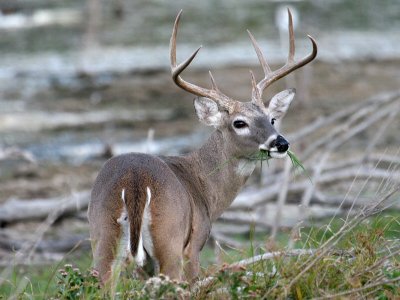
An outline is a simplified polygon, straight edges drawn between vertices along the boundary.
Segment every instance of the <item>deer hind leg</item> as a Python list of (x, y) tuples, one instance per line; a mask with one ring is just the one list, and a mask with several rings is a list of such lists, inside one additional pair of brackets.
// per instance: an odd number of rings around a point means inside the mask
[(118, 234), (116, 237), (114, 229), (113, 231), (102, 232), (102, 234), (96, 238), (92, 234), (93, 246), (93, 253), (94, 267), (99, 273), (100, 278), (102, 283), (104, 284), (110, 280), (114, 274), (114, 270), (117, 265), (115, 263), (115, 258), (119, 249), (118, 248)]
[(172, 279), (181, 280), (183, 279), (183, 254), (184, 234), (180, 232), (180, 228), (169, 228), (164, 224), (157, 224), (158, 227), (152, 226), (154, 249), (154, 257), (157, 262), (159, 266), (160, 273), (164, 274), (168, 276)]
[[(104, 222), (102, 228), (92, 228), (91, 237), (93, 241), (93, 251), (94, 265), (95, 269), (99, 271), (100, 277), (102, 282), (105, 283), (111, 279), (115, 280), (119, 276), (121, 269), (127, 266), (133, 259), (130, 247), (130, 232), (128, 215), (125, 205), (117, 221), (117, 223), (113, 222), (110, 217), (103, 217)], [(124, 201), (124, 191), (123, 189), (121, 197)], [(107, 227), (107, 231), (103, 229)]]
[(160, 273), (164, 274), (170, 277), (171, 279), (182, 280), (182, 269), (183, 263), (182, 248), (176, 249), (178, 247), (173, 247), (170, 246), (163, 249), (165, 250), (160, 252), (157, 258), (159, 263), (160, 269)]
[[(161, 273), (167, 275), (171, 278), (176, 279), (182, 279), (182, 251), (181, 240), (183, 240), (179, 234), (174, 237), (171, 237), (171, 233), (176, 233), (180, 229), (171, 228), (171, 224), (164, 217), (158, 218), (159, 213), (152, 214), (150, 207), (150, 204), (153, 202), (151, 189), (148, 185), (146, 188), (146, 204), (143, 214), (142, 225), (140, 233), (140, 238), (143, 244), (139, 244), (139, 248), (142, 246), (144, 250), (150, 257), (145, 266), (150, 268), (153, 274)], [(139, 266), (143, 266), (143, 262), (136, 261)], [(161, 208), (160, 211), (164, 211)], [(154, 216), (157, 219), (153, 219)]]

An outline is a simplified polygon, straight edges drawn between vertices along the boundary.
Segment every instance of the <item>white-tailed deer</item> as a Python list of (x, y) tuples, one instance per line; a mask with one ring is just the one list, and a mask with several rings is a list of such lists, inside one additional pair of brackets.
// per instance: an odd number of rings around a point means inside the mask
[(170, 42), (170, 54), (172, 78), (179, 87), (199, 97), (194, 102), (195, 110), (200, 121), (206, 125), (215, 127), (215, 131), (200, 149), (183, 156), (156, 156), (138, 153), (123, 154), (112, 158), (105, 163), (96, 180), (92, 192), (88, 215), (95, 267), (99, 272), (103, 283), (109, 279), (118, 261), (134, 259), (139, 266), (143, 266), (145, 262), (152, 264), (156, 273), (160, 272), (176, 279), (182, 279), (185, 273), (187, 281), (196, 278), (199, 272), (199, 254), (209, 235), (212, 224), (231, 203), (254, 169), (257, 163), (249, 158), (259, 151), (264, 151), (274, 158), (284, 158), (290, 144), (274, 129), (274, 122), (280, 120), (285, 114), (295, 94), (295, 89), (286, 90), (275, 95), (266, 108), (262, 99), (263, 90), (279, 79), (312, 61), (317, 56), (317, 44), (311, 36), (312, 53), (298, 62), (294, 60), (295, 48), (291, 14), (289, 10), (289, 53), (287, 63), (277, 71), (271, 71), (258, 44), (249, 31), (250, 38), (266, 76), (257, 84), (251, 72), (252, 88), (252, 96), (250, 102), (238, 102), (221, 93), (210, 72), (212, 88), (206, 89), (185, 81), (180, 75), (194, 59), (200, 48), (181, 64), (176, 64), (176, 37), (181, 11), (176, 18)]

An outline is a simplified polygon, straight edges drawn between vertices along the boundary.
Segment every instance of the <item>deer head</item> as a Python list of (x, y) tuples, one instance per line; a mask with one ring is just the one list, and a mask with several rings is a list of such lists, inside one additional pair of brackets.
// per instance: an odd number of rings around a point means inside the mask
[(252, 86), (251, 100), (247, 102), (241, 102), (224, 95), (218, 88), (211, 72), (209, 72), (212, 88), (208, 89), (197, 86), (184, 80), (180, 75), (191, 63), (201, 48), (200, 46), (192, 55), (178, 66), (176, 62), (176, 40), (178, 27), (182, 11), (176, 17), (170, 42), (170, 51), (171, 71), (174, 82), (181, 88), (200, 97), (194, 100), (195, 111), (200, 121), (206, 125), (214, 127), (222, 132), (227, 143), (232, 146), (235, 157), (240, 158), (245, 158), (252, 155), (258, 151), (266, 151), (270, 157), (281, 158), (285, 156), (289, 147), (289, 143), (283, 136), (279, 134), (275, 125), (282, 119), (295, 95), (295, 89), (284, 90), (272, 97), (267, 107), (264, 103), (262, 96), (264, 90), (274, 82), (312, 61), (317, 56), (317, 46), (315, 40), (309, 35), (312, 45), (312, 53), (298, 61), (294, 61), (295, 49), (295, 42), (291, 12), (288, 8), (289, 22), (289, 54), (286, 64), (278, 70), (272, 71), (267, 62), (258, 44), (252, 34), (248, 31), (251, 40), (265, 75), (263, 79), (257, 83), (252, 72), (250, 70)]

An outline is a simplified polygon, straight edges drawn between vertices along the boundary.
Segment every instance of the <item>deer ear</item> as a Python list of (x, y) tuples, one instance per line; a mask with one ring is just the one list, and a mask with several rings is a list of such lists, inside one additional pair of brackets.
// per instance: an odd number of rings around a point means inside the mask
[(294, 89), (287, 89), (275, 95), (271, 100), (269, 104), (268, 108), (271, 118), (274, 118), (278, 120), (282, 118), (286, 113), (288, 109), (290, 104), (294, 98), (296, 90)]
[(201, 98), (199, 97), (194, 100), (194, 105), (196, 113), (198, 117), (201, 122), (208, 126), (212, 126), (217, 127), (221, 124), (222, 120), (222, 116), (221, 112), (219, 112), (217, 104), (213, 100), (206, 98)]

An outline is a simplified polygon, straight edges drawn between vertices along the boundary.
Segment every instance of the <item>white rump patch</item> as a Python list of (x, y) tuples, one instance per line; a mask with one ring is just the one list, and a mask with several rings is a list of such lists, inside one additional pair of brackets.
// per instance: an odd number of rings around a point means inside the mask
[(153, 256), (153, 244), (150, 230), (151, 222), (151, 213), (150, 209), (151, 199), (152, 196), (151, 191), (149, 187), (146, 188), (147, 195), (147, 199), (146, 204), (143, 215), (143, 222), (142, 231), (143, 237), (144, 247), (150, 256)]
[(119, 273), (122, 264), (125, 263), (127, 264), (133, 260), (131, 252), (130, 241), (130, 226), (129, 222), (127, 209), (125, 203), (126, 203), (125, 198), (125, 189), (123, 189), (121, 193), (121, 199), (124, 203), (123, 208), (121, 214), (117, 220), (117, 223), (120, 224), (121, 230), (121, 237), (118, 244), (117, 253), (112, 266), (113, 274)]
[(143, 247), (143, 243), (142, 232), (140, 234), (138, 246), (137, 253), (135, 257), (135, 261), (138, 266), (143, 266), (145, 262), (146, 256), (145, 251)]
[(253, 161), (245, 159), (240, 159), (238, 165), (236, 169), (236, 173), (240, 176), (250, 176), (254, 170), (256, 165), (257, 161)]
[[(123, 189), (121, 193), (121, 199), (124, 203), (122, 212), (117, 221), (121, 228), (121, 238), (120, 238), (117, 250), (117, 254), (113, 262), (112, 269), (115, 274), (120, 272), (121, 266), (124, 263), (128, 263), (133, 260), (130, 241), (130, 223), (126, 205), (125, 194), (125, 189)], [(137, 253), (134, 259), (138, 266), (143, 266), (146, 259), (146, 251), (151, 256), (153, 256), (153, 244), (150, 231), (151, 220), (150, 205), (152, 196), (150, 188), (146, 187), (146, 202), (143, 214), (142, 224), (139, 237)]]
[(151, 198), (151, 191), (149, 187), (146, 188), (147, 196), (147, 200), (146, 205), (148, 206), (150, 204)]
[(141, 229), (138, 247), (137, 254), (135, 258), (136, 265), (143, 266), (146, 259), (146, 250), (149, 255), (153, 257), (153, 244), (150, 230), (151, 220), (151, 214), (150, 209), (151, 197), (152, 197), (150, 188), (146, 186), (146, 195), (147, 193), (146, 202), (145, 209), (144, 209)]
[(122, 189), (121, 198), (122, 199), (124, 203), (126, 203), (125, 200), (125, 189)]

